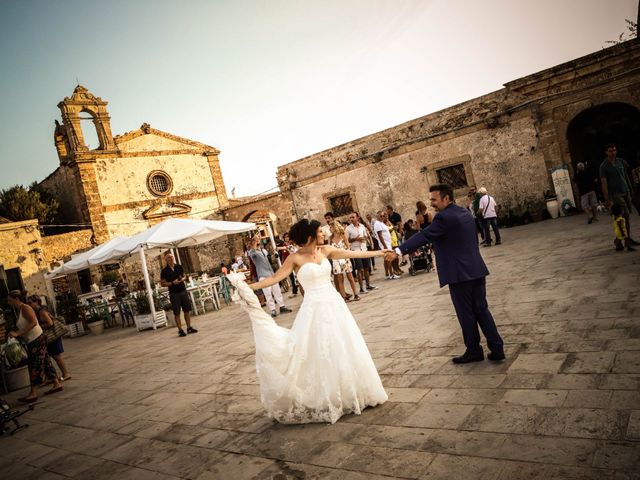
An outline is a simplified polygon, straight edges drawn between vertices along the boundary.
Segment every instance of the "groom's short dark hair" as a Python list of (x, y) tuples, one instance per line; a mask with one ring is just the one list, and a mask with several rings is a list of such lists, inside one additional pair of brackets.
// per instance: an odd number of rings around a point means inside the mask
[(444, 196), (449, 196), (450, 201), (454, 202), (454, 195), (453, 188), (448, 184), (442, 183), (440, 184), (435, 184), (431, 185), (429, 191), (432, 192), (439, 192), (441, 199), (444, 199)]

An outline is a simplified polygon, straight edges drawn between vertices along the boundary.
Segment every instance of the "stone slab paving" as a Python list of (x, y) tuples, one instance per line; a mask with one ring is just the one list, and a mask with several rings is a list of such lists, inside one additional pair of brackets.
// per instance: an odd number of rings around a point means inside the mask
[[(265, 417), (259, 400), (250, 323), (237, 305), (195, 319), (200, 333), (180, 339), (173, 328), (137, 333), (132, 329), (114, 329), (101, 336), (65, 340), (72, 377), (61, 394), (44, 398), (34, 411), (23, 417), (31, 426), (12, 437), (0, 438), (0, 471), (6, 479), (276, 479), (543, 479), (639, 479), (640, 463), (640, 253), (613, 252), (611, 225), (607, 218), (589, 227), (582, 216), (542, 222), (503, 231), (504, 245), (482, 250), (491, 273), (487, 283), (490, 305), (506, 343), (506, 362), (452, 365), (451, 356), (462, 352), (461, 335), (447, 289), (438, 289), (436, 274), (422, 273), (392, 281), (381, 280), (380, 268), (374, 277), (379, 289), (351, 305), (391, 398), (386, 404), (342, 419), (335, 425), (280, 426)], [(292, 314), (277, 319), (286, 326), (292, 324)], [(640, 224), (636, 215), (633, 233), (640, 239)], [(6, 396), (12, 403), (25, 391)], [(288, 302), (296, 308), (300, 298)]]

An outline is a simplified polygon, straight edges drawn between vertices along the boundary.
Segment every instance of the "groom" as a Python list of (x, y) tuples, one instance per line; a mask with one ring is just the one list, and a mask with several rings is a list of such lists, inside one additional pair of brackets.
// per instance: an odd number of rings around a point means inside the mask
[(435, 184), (430, 187), (430, 201), (432, 206), (438, 212), (429, 226), (414, 235), (392, 252), (386, 253), (385, 258), (389, 261), (413, 251), (429, 242), (433, 243), (437, 261), (437, 270), (441, 287), (449, 285), (450, 294), (461, 326), (466, 350), (464, 354), (451, 360), (455, 363), (467, 363), (485, 360), (480, 340), (478, 325), (486, 338), (490, 352), (488, 360), (499, 361), (504, 359), (503, 343), (487, 304), (485, 278), (489, 272), (480, 254), (477, 241), (475, 219), (468, 210), (454, 203), (454, 196), (452, 186), (445, 184)]

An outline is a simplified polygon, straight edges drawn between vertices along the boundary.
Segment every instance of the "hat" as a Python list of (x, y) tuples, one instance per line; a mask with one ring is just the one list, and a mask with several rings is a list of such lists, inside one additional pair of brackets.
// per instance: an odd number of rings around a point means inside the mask
[(487, 193), (487, 189), (484, 187), (480, 187), (482, 188), (478, 189), (478, 192), (482, 194), (486, 194)]

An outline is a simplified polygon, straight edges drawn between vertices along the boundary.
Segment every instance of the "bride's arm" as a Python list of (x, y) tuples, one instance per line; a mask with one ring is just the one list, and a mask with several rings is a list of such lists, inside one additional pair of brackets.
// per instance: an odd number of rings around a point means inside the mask
[(288, 277), (293, 270), (294, 262), (293, 257), (296, 255), (294, 254), (288, 256), (284, 263), (282, 265), (275, 273), (273, 276), (266, 278), (258, 282), (253, 283), (248, 285), (251, 289), (256, 290), (264, 288), (269, 287), (278, 283)]
[(326, 256), (331, 259), (339, 259), (360, 258), (364, 258), (379, 257), (384, 255), (384, 253), (390, 250), (364, 251), (354, 251), (337, 248), (330, 246), (322, 246), (323, 250)]

